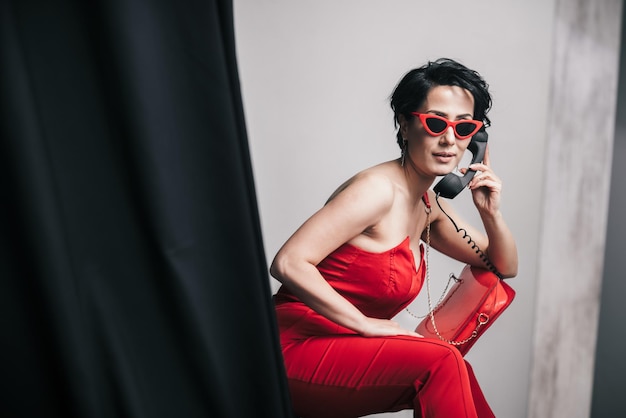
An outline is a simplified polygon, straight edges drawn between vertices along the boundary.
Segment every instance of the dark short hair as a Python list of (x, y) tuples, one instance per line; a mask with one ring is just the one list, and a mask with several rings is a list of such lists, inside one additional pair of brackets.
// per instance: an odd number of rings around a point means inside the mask
[[(457, 86), (468, 90), (474, 98), (474, 119), (483, 121), (486, 127), (490, 125), (490, 121), (487, 115), (492, 103), (491, 95), (488, 90), (488, 85), (478, 72), (470, 69), (456, 61), (446, 58), (442, 58), (429, 62), (421, 67), (412, 70), (403, 76), (391, 95), (390, 104), (394, 114), (394, 126), (399, 127), (399, 116), (403, 115), (408, 121), (413, 118), (412, 113), (421, 107), (431, 89), (437, 86)], [(397, 142), (402, 148), (403, 140), (400, 131), (397, 132)]]

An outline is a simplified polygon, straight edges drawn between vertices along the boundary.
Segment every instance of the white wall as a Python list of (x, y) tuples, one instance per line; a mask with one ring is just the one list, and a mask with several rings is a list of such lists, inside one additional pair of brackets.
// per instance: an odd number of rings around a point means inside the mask
[[(477, 2), (450, 0), (445, 2), (362, 0), (234, 0), (238, 60), (246, 118), (268, 263), (281, 245), (302, 222), (323, 204), (330, 193), (343, 181), (361, 169), (399, 156), (388, 98), (399, 79), (407, 71), (440, 56), (455, 58), (480, 72), (490, 84), (494, 102), (489, 140), (493, 167), (504, 182), (503, 211), (517, 239), (521, 264), (518, 278), (510, 282), (517, 292), (517, 300), (471, 351), (468, 357), (494, 410), (498, 417), (526, 417), (527, 408), (539, 234), (550, 67), (554, 1), (485, 0)], [(433, 293), (442, 288), (449, 272), (459, 270), (460, 264), (431, 255), (433, 286)], [(479, 224), (468, 192), (453, 201), (464, 217)], [(398, 319), (408, 328), (415, 327), (415, 321), (402, 313)], [(426, 312), (421, 296), (411, 309)], [(412, 417), (406, 410), (389, 416)]]

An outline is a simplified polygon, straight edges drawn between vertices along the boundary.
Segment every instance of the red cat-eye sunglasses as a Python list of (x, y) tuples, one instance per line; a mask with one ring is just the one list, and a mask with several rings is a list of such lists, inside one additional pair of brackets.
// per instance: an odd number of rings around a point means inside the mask
[(465, 139), (469, 138), (478, 132), (483, 125), (483, 122), (475, 120), (465, 120), (451, 121), (443, 117), (433, 114), (425, 113), (411, 112), (413, 115), (418, 116), (428, 134), (434, 136), (438, 136), (442, 134), (451, 126), (453, 129), (455, 136), (459, 139)]

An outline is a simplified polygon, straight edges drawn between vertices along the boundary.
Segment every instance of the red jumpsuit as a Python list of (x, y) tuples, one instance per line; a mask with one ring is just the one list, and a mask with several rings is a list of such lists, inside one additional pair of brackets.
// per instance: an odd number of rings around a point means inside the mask
[[(457, 349), (441, 341), (409, 336), (381, 337), (364, 337), (321, 316), (300, 301), (283, 286), (274, 296), (282, 349), (294, 410), (299, 417), (353, 417), (413, 408), (415, 417), (457, 418), (466, 417), (494, 417), (483, 395), (472, 371)], [(422, 246), (420, 268), (416, 268), (408, 237), (397, 246), (381, 253), (371, 253), (348, 244), (341, 246), (322, 261), (317, 267), (326, 280), (340, 293), (367, 316), (388, 319), (393, 317), (408, 305), (417, 295), (422, 287), (425, 269)]]

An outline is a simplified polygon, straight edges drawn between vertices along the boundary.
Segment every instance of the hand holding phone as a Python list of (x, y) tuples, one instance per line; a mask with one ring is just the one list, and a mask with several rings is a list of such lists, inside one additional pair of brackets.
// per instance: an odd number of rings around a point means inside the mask
[[(443, 177), (435, 186), (433, 190), (436, 194), (446, 198), (452, 199), (462, 191), (469, 183), (476, 173), (476, 171), (468, 169), (464, 175), (460, 176), (454, 173), (450, 173)], [(473, 154), (470, 164), (479, 163), (483, 161), (487, 145), (488, 135), (484, 127), (473, 136), (467, 149)]]

